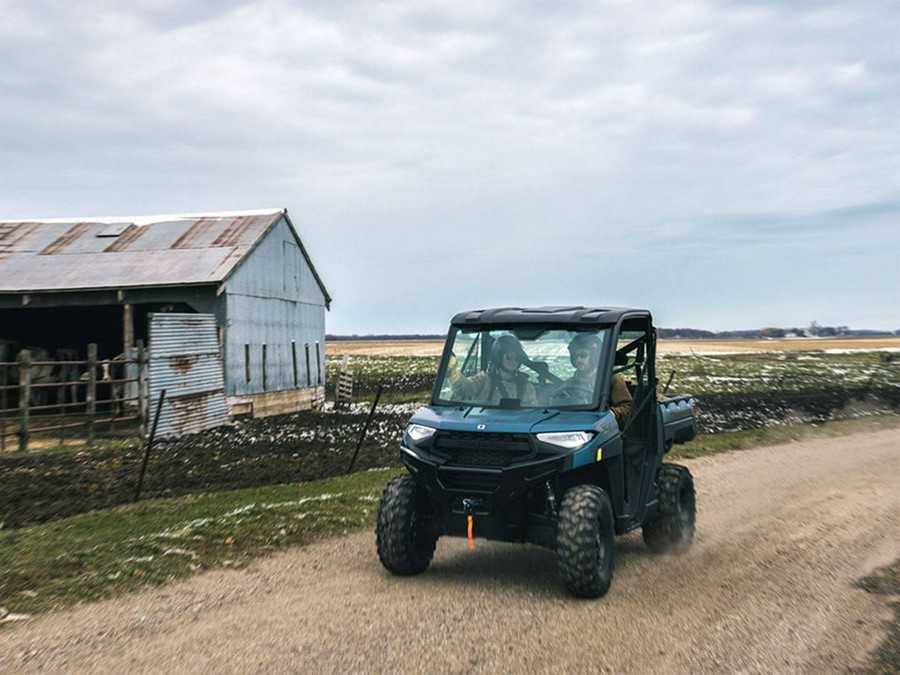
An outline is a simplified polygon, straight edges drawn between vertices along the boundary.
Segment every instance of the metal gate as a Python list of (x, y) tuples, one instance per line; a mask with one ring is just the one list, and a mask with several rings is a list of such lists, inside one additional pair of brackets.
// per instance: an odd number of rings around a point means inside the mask
[(215, 317), (208, 314), (153, 313), (149, 316), (150, 370), (150, 418), (155, 414), (161, 392), (165, 390), (166, 394), (157, 429), (158, 436), (179, 436), (228, 423), (228, 411), (226, 406), (223, 363), (219, 347)]

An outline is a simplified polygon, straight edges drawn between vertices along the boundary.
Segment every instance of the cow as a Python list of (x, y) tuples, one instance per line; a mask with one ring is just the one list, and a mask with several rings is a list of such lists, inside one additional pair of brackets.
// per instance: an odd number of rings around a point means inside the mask
[(54, 380), (60, 384), (57, 390), (57, 405), (62, 406), (68, 403), (77, 403), (79, 399), (78, 390), (83, 363), (79, 358), (78, 350), (70, 348), (58, 348), (53, 356), (57, 362), (54, 369)]
[(33, 406), (45, 406), (50, 399), (49, 391), (50, 387), (45, 385), (50, 385), (56, 382), (54, 371), (56, 366), (51, 360), (51, 355), (49, 351), (41, 347), (27, 347), (30, 357), (31, 364), (30, 369), (31, 394), (29, 403)]
[(127, 375), (126, 371), (127, 365), (125, 353), (121, 353), (113, 358), (100, 361), (101, 376), (99, 382), (108, 384), (110, 408), (114, 417), (118, 415), (122, 412), (123, 403), (129, 403), (126, 399), (126, 383)]

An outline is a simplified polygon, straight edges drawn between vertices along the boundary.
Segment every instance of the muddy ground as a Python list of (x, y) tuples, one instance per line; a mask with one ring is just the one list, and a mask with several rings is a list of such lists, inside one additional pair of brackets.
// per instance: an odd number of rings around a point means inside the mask
[[(175, 439), (158, 439), (152, 447), (140, 495), (144, 499), (320, 479), (348, 472), (368, 414), (364, 411), (334, 413), (309, 412), (258, 420), (238, 420), (234, 424)], [(7, 529), (134, 501), (146, 445), (136, 440), (121, 447), (102, 447), (79, 451), (12, 453), (0, 457), (0, 520)], [(410, 413), (387, 408), (376, 414), (353, 466), (353, 471), (399, 464), (398, 439)]]
[[(370, 410), (360, 407), (338, 412), (329, 406), (324, 410), (256, 420), (238, 420), (234, 424), (175, 439), (157, 440), (151, 451), (141, 494), (144, 499), (320, 479), (348, 472)], [(146, 445), (136, 440), (121, 447), (74, 451), (41, 451), (0, 455), (0, 522), (5, 527), (17, 527), (128, 502), (134, 500)], [(830, 391), (757, 395), (711, 395), (700, 400), (699, 432), (708, 433), (754, 428), (775, 424), (813, 422), (895, 412), (899, 404), (866, 390), (835, 389)], [(399, 465), (399, 438), (416, 405), (383, 405), (379, 407), (353, 465), (354, 470)]]

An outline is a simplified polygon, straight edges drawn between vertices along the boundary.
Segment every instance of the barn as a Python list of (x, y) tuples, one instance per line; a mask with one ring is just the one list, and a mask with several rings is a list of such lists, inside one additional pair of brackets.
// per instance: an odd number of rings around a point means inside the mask
[(150, 391), (168, 387), (169, 404), (162, 420), (186, 432), (204, 427), (226, 415), (243, 414), (267, 416), (316, 406), (324, 400), (325, 313), (330, 307), (330, 297), (287, 212), (284, 208), (255, 211), (177, 215), (0, 222), (0, 344), (38, 347), (51, 354), (73, 349), (83, 356), (86, 344), (96, 343), (100, 359), (111, 359), (145, 345), (150, 349)]

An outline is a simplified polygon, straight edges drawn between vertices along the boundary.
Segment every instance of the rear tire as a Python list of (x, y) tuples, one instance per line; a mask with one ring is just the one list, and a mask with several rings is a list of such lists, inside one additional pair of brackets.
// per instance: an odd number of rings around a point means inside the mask
[(428, 566), (433, 556), (438, 536), (432, 507), (424, 492), (411, 475), (403, 474), (390, 480), (384, 490), (378, 510), (376, 530), (376, 544), (379, 558), (386, 569), (396, 575), (408, 576), (422, 573)]
[(611, 584), (614, 552), (614, 515), (609, 496), (601, 488), (591, 485), (578, 485), (567, 490), (563, 498), (559, 513), (556, 547), (559, 570), (567, 588), (572, 595), (583, 598), (597, 598), (606, 594)]
[(686, 467), (667, 463), (661, 466), (657, 481), (659, 505), (659, 512), (654, 519), (643, 525), (642, 532), (644, 541), (653, 553), (685, 554), (690, 548), (694, 537), (696, 510), (695, 492), (692, 475)]

